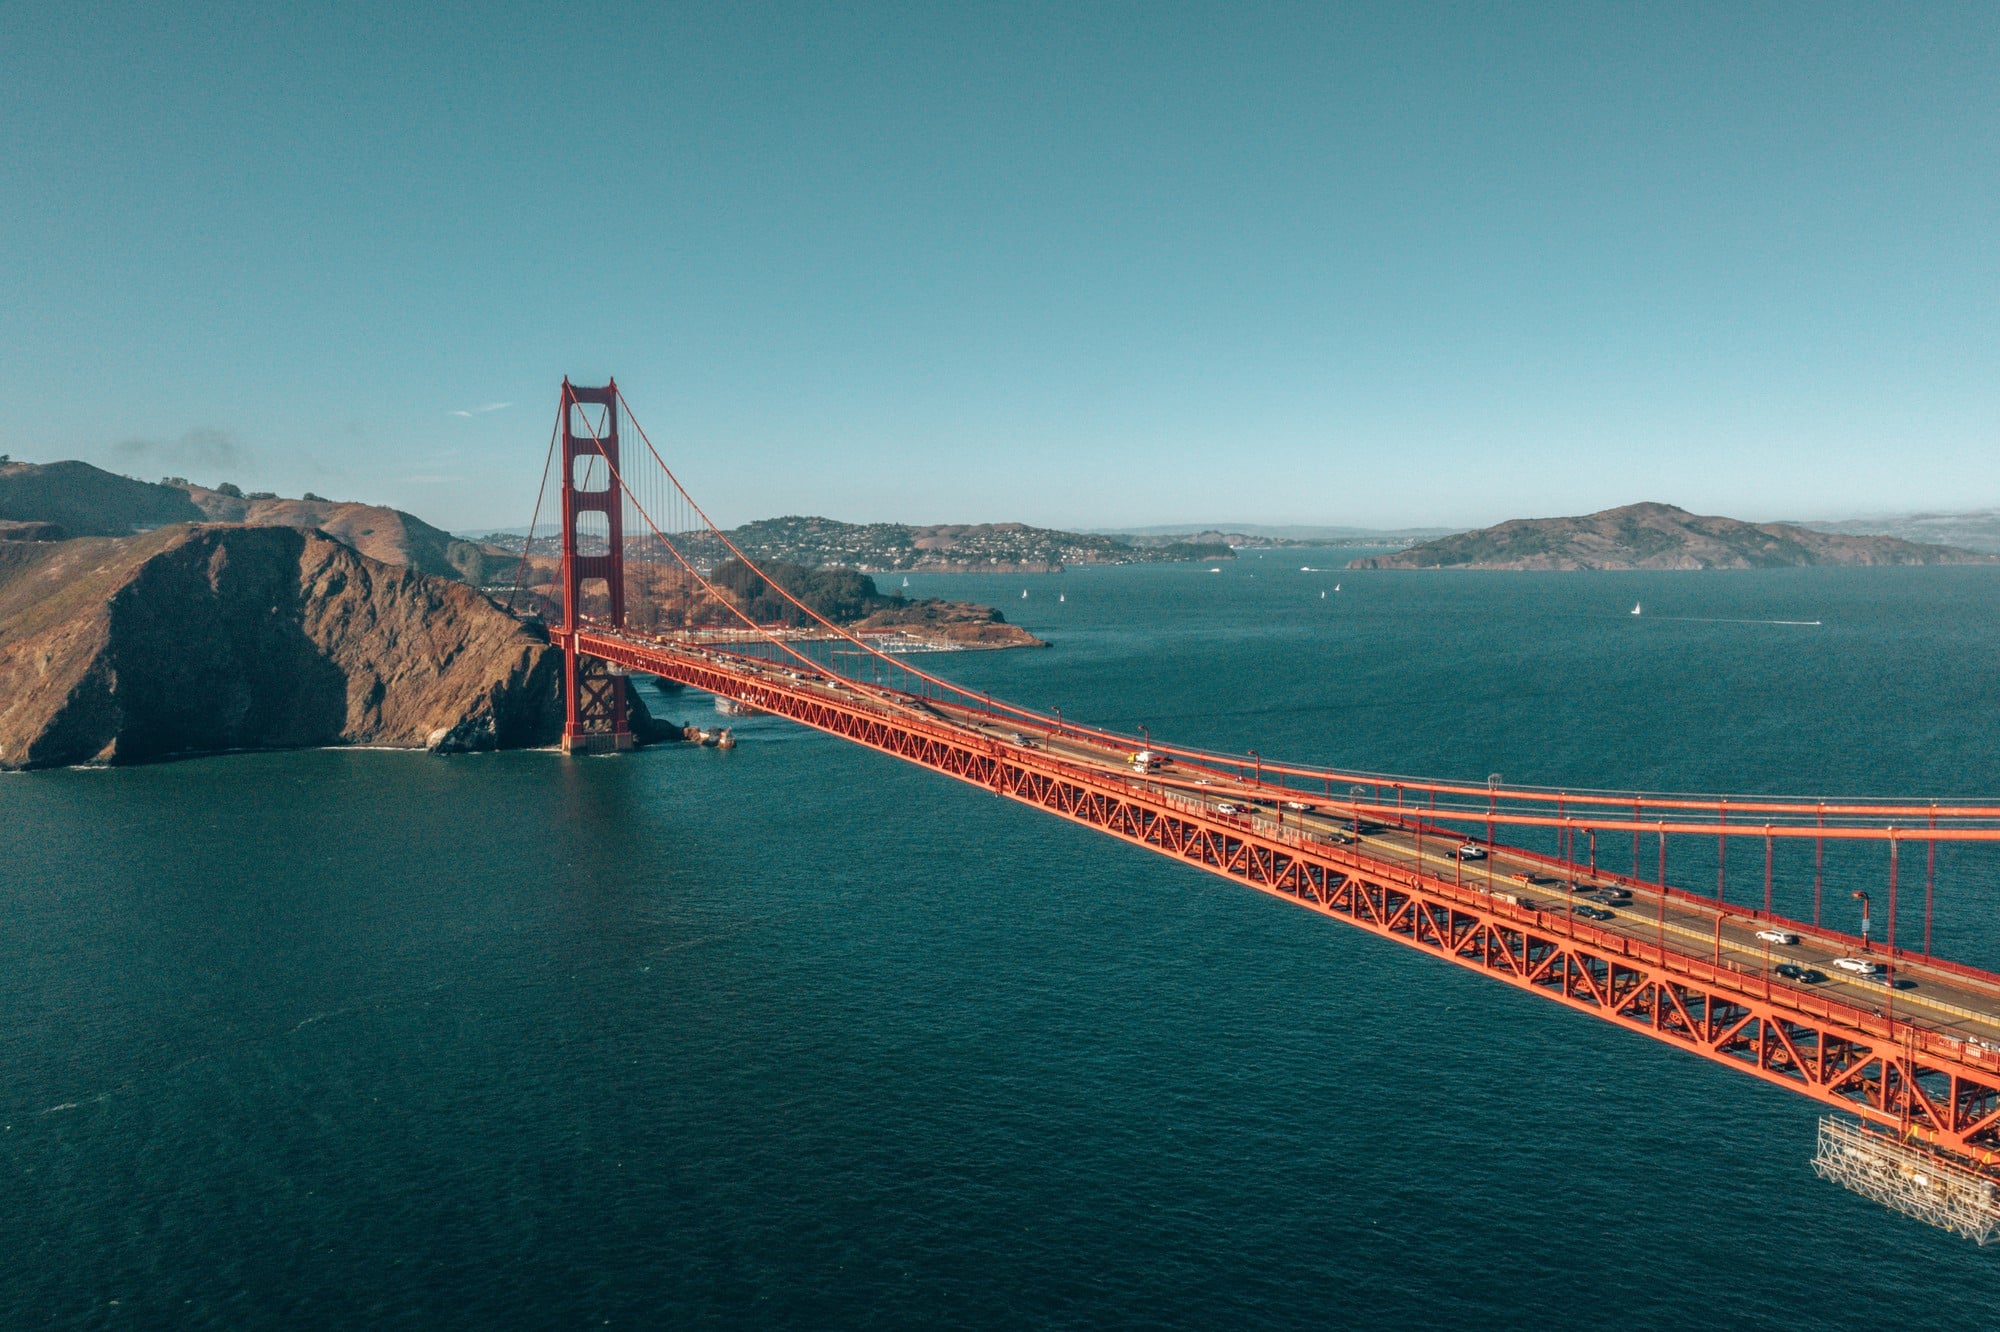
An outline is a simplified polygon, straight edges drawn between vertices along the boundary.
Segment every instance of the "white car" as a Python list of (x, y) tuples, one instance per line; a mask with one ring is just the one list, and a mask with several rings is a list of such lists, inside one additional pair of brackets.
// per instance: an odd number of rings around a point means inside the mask
[(1484, 848), (1474, 843), (1469, 842), (1460, 846), (1457, 851), (1458, 858), (1462, 860), (1480, 860), (1486, 858), (1488, 853)]
[(1871, 960), (1852, 957), (1835, 958), (1832, 964), (1835, 968), (1859, 975), (1873, 975), (1881, 970), (1880, 966)]
[(1796, 934), (1776, 929), (1766, 929), (1757, 931), (1755, 937), (1759, 939), (1773, 944), (1784, 945), (1797, 945), (1800, 941)]
[(1218, 813), (1231, 816), (1248, 813), (1248, 810), (1231, 803), (1220, 803), (1215, 807)]

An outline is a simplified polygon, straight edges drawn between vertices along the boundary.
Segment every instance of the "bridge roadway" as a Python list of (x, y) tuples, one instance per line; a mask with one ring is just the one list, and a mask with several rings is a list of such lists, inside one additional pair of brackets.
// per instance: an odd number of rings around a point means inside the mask
[[(1352, 846), (1369, 857), (1484, 892), (1512, 894), (1520, 907), (1576, 920), (1578, 908), (1608, 913), (1609, 918), (1590, 922), (1602, 930), (1709, 956), (1782, 988), (1794, 983), (1775, 969), (1787, 963), (1825, 976), (1811, 987), (1873, 1013), (1893, 1009), (1897, 1019), (1985, 1043), (2000, 1051), (2000, 978), (1971, 977), (1900, 949), (1891, 973), (1897, 989), (1836, 967), (1835, 959), (1859, 957), (1888, 965), (1880, 942), (1864, 953), (1841, 935), (1678, 891), (1663, 894), (1644, 882), (1496, 844), (1483, 859), (1465, 860), (1456, 853), (1461, 846), (1487, 847), (1483, 839), (1413, 820), (1364, 804), (1358, 816), (1350, 803), (1312, 791), (1249, 780), (1210, 766), (1136, 774), (1130, 747), (1114, 747), (1088, 735), (1029, 727), (973, 708), (885, 691), (912, 715), (942, 720), (1003, 744), (1023, 742), (1138, 789), (1176, 792), (1212, 808), (1229, 805), (1245, 813), (1216, 816), (1240, 822), (1248, 831), (1291, 832), (1331, 846)], [(787, 667), (729, 653), (729, 665), (766, 672), (787, 684), (837, 696), (849, 686), (819, 682)], [(1584, 894), (1609, 890), (1630, 894), (1630, 905), (1605, 902)], [(1785, 944), (1757, 938), (1759, 929), (1794, 935), (1798, 942)], [(1459, 821), (1479, 822), (1482, 816), (1463, 811)]]
[[(1921, 1136), (2000, 1175), (2000, 977), (1900, 950), (1893, 961), (1897, 989), (1848, 974), (1833, 962), (1855, 954), (1855, 942), (1838, 934), (1604, 872), (1496, 844), (1484, 859), (1460, 860), (1468, 836), (1436, 821), (1484, 825), (1483, 811), (1405, 812), (1253, 780), (1216, 766), (1187, 763), (1143, 775), (1133, 769), (1131, 750), (1116, 741), (918, 695), (815, 674), (780, 661), (586, 625), (576, 642), (584, 653), (781, 713), (922, 763), (926, 758), (886, 736), (907, 732), (991, 757), (981, 775), (928, 762), (970, 782), (1041, 768), (1090, 778), (1090, 786), (1128, 793), (1132, 802), (1328, 866), (1322, 878), (1389, 904), (1397, 884), (1444, 900), (1432, 904), (1453, 921), (1468, 907), (1494, 927), (1483, 964), (1455, 940), (1436, 951), (1590, 1010), (1641, 1024), (1649, 1033), (1909, 1132), (1914, 1112)], [(1356, 898), (1341, 912), (1322, 890), (1319, 909), (1421, 945), (1410, 902), (1401, 906), (1403, 929)], [(1519, 962), (1493, 963), (1494, 947), (1521, 958), (1568, 950), (1571, 976), (1554, 992)], [(1785, 963), (1822, 972), (1826, 980), (1807, 986), (1775, 971)], [(1286, 895), (1210, 855), (1204, 866)], [(1003, 793), (1093, 822), (1018, 788)], [(1629, 903), (1609, 903), (1582, 895), (1609, 889), (1629, 893)], [(1756, 931), (1776, 928), (1797, 938), (1795, 944), (1759, 940)], [(1655, 986), (1639, 1010), (1617, 997)], [(1580, 906), (1599, 912), (1605, 919), (1580, 919)], [(1132, 829), (1097, 824), (1132, 841)], [(1878, 943), (1869, 957), (1888, 961)]]
[[(1416, 870), (1481, 892), (1510, 894), (1522, 908), (1588, 921), (1598, 929), (1709, 956), (1781, 987), (1798, 983), (1775, 970), (1785, 963), (1824, 976), (1811, 987), (1874, 1013), (1893, 1007), (1897, 1019), (1985, 1043), (2000, 1052), (2000, 981), (1965, 976), (1899, 949), (1892, 975), (1896, 989), (1835, 966), (1836, 958), (1859, 958), (1887, 966), (1888, 959), (1879, 942), (1864, 952), (1852, 941), (1801, 923), (1722, 905), (1684, 892), (1662, 893), (1644, 881), (1553, 860), (1436, 824), (1424, 823), (1364, 804), (1356, 815), (1350, 803), (1307, 790), (1249, 782), (1203, 768), (1201, 776), (1178, 776), (1170, 768), (1140, 779), (1129, 765), (1130, 753), (1076, 737), (1035, 735), (1030, 743), (1152, 789), (1181, 791), (1212, 806), (1249, 807), (1244, 826), (1305, 832), (1309, 838), (1338, 846), (1354, 845), (1374, 860)], [(1022, 732), (1020, 726), (995, 725), (967, 710), (934, 705), (935, 709), (997, 738)], [(1758, 930), (1789, 934), (1797, 941), (1789, 944), (1758, 938)], [(1462, 846), (1489, 853), (1470, 861), (1458, 854)], [(1603, 899), (1609, 892), (1629, 897), (1629, 905)], [(1579, 916), (1579, 910), (1607, 913), (1604, 919)], [(1460, 821), (1479, 822), (1477, 813), (1463, 812)]]
[[(1237, 816), (1249, 830), (1294, 831), (1332, 846), (1355, 846), (1370, 858), (1491, 894), (1511, 894), (1520, 907), (1577, 921), (1579, 908), (1607, 914), (1589, 922), (1600, 930), (1708, 956), (1782, 988), (1796, 983), (1775, 969), (1786, 964), (1823, 975), (1811, 988), (1877, 1014), (1893, 1008), (1896, 1019), (2000, 1048), (2000, 983), (1945, 970), (1901, 949), (1891, 972), (1896, 989), (1835, 966), (1836, 958), (1858, 958), (1888, 964), (1880, 944), (1865, 952), (1834, 934), (1797, 922), (1726, 907), (1682, 892), (1662, 893), (1642, 881), (1560, 862), (1432, 824), (1398, 823), (1392, 813), (1365, 805), (1357, 816), (1348, 803), (1307, 790), (1249, 782), (1209, 769), (1182, 777), (1169, 769), (1141, 778), (1131, 769), (1131, 750), (1115, 750), (1087, 738), (1036, 734), (1029, 742), (1139, 786), (1181, 792), (1212, 807), (1226, 805), (1251, 811)], [(1019, 725), (997, 724), (968, 709), (932, 704), (931, 709), (997, 739), (1024, 733)], [(1790, 934), (1797, 942), (1788, 944), (1757, 938), (1758, 930)], [(1630, 897), (1628, 905), (1585, 894), (1609, 892)], [(1461, 846), (1489, 852), (1471, 861), (1458, 855)], [(1311, 806), (1306, 810), (1287, 809), (1287, 802)]]

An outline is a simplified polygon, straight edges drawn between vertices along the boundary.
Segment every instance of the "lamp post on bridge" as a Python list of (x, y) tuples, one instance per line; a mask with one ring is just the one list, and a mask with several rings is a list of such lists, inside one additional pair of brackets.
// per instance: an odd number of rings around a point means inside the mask
[(1252, 758), (1254, 771), (1253, 782), (1256, 786), (1261, 786), (1261, 760), (1256, 749), (1248, 750), (1248, 756)]
[(1489, 811), (1487, 829), (1487, 854), (1486, 858), (1488, 883), (1487, 888), (1490, 894), (1493, 888), (1495, 835), (1495, 818), (1497, 807), (1497, 787), (1502, 783), (1502, 773), (1490, 773), (1487, 780), (1489, 791)]
[(1861, 940), (1863, 951), (1867, 951), (1869, 946), (1869, 936), (1871, 927), (1870, 914), (1870, 900), (1868, 892), (1856, 890), (1850, 895), (1862, 903)]

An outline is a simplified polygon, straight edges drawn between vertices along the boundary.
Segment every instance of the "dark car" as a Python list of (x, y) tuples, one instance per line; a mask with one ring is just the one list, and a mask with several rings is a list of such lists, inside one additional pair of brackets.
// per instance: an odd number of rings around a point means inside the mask
[(1614, 919), (1613, 913), (1596, 907), (1578, 905), (1573, 908), (1576, 915), (1595, 921), (1606, 921)]
[(1795, 980), (1804, 978), (1805, 969), (1795, 964), (1789, 963), (1778, 964), (1774, 971), (1781, 977)]
[(1351, 834), (1339, 831), (1326, 833), (1323, 839), (1327, 842), (1340, 845), (1350, 845), (1354, 843), (1355, 839)]
[(1813, 985), (1825, 983), (1828, 978), (1825, 973), (1813, 968), (1804, 968), (1796, 977), (1801, 983)]

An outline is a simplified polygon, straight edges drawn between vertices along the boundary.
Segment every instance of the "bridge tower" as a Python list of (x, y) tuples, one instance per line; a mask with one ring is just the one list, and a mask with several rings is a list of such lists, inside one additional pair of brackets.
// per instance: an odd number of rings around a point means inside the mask
[[(566, 714), (562, 746), (565, 753), (622, 751), (634, 747), (626, 710), (625, 678), (605, 661), (578, 651), (577, 633), (584, 625), (585, 588), (603, 582), (609, 628), (621, 629), (625, 620), (624, 554), (618, 430), (618, 395), (614, 378), (602, 388), (573, 386), (566, 377), (562, 387), (562, 543)], [(579, 532), (583, 515), (603, 515), (602, 532), (594, 522), (588, 531)], [(593, 420), (586, 408), (602, 407), (601, 420)]]

